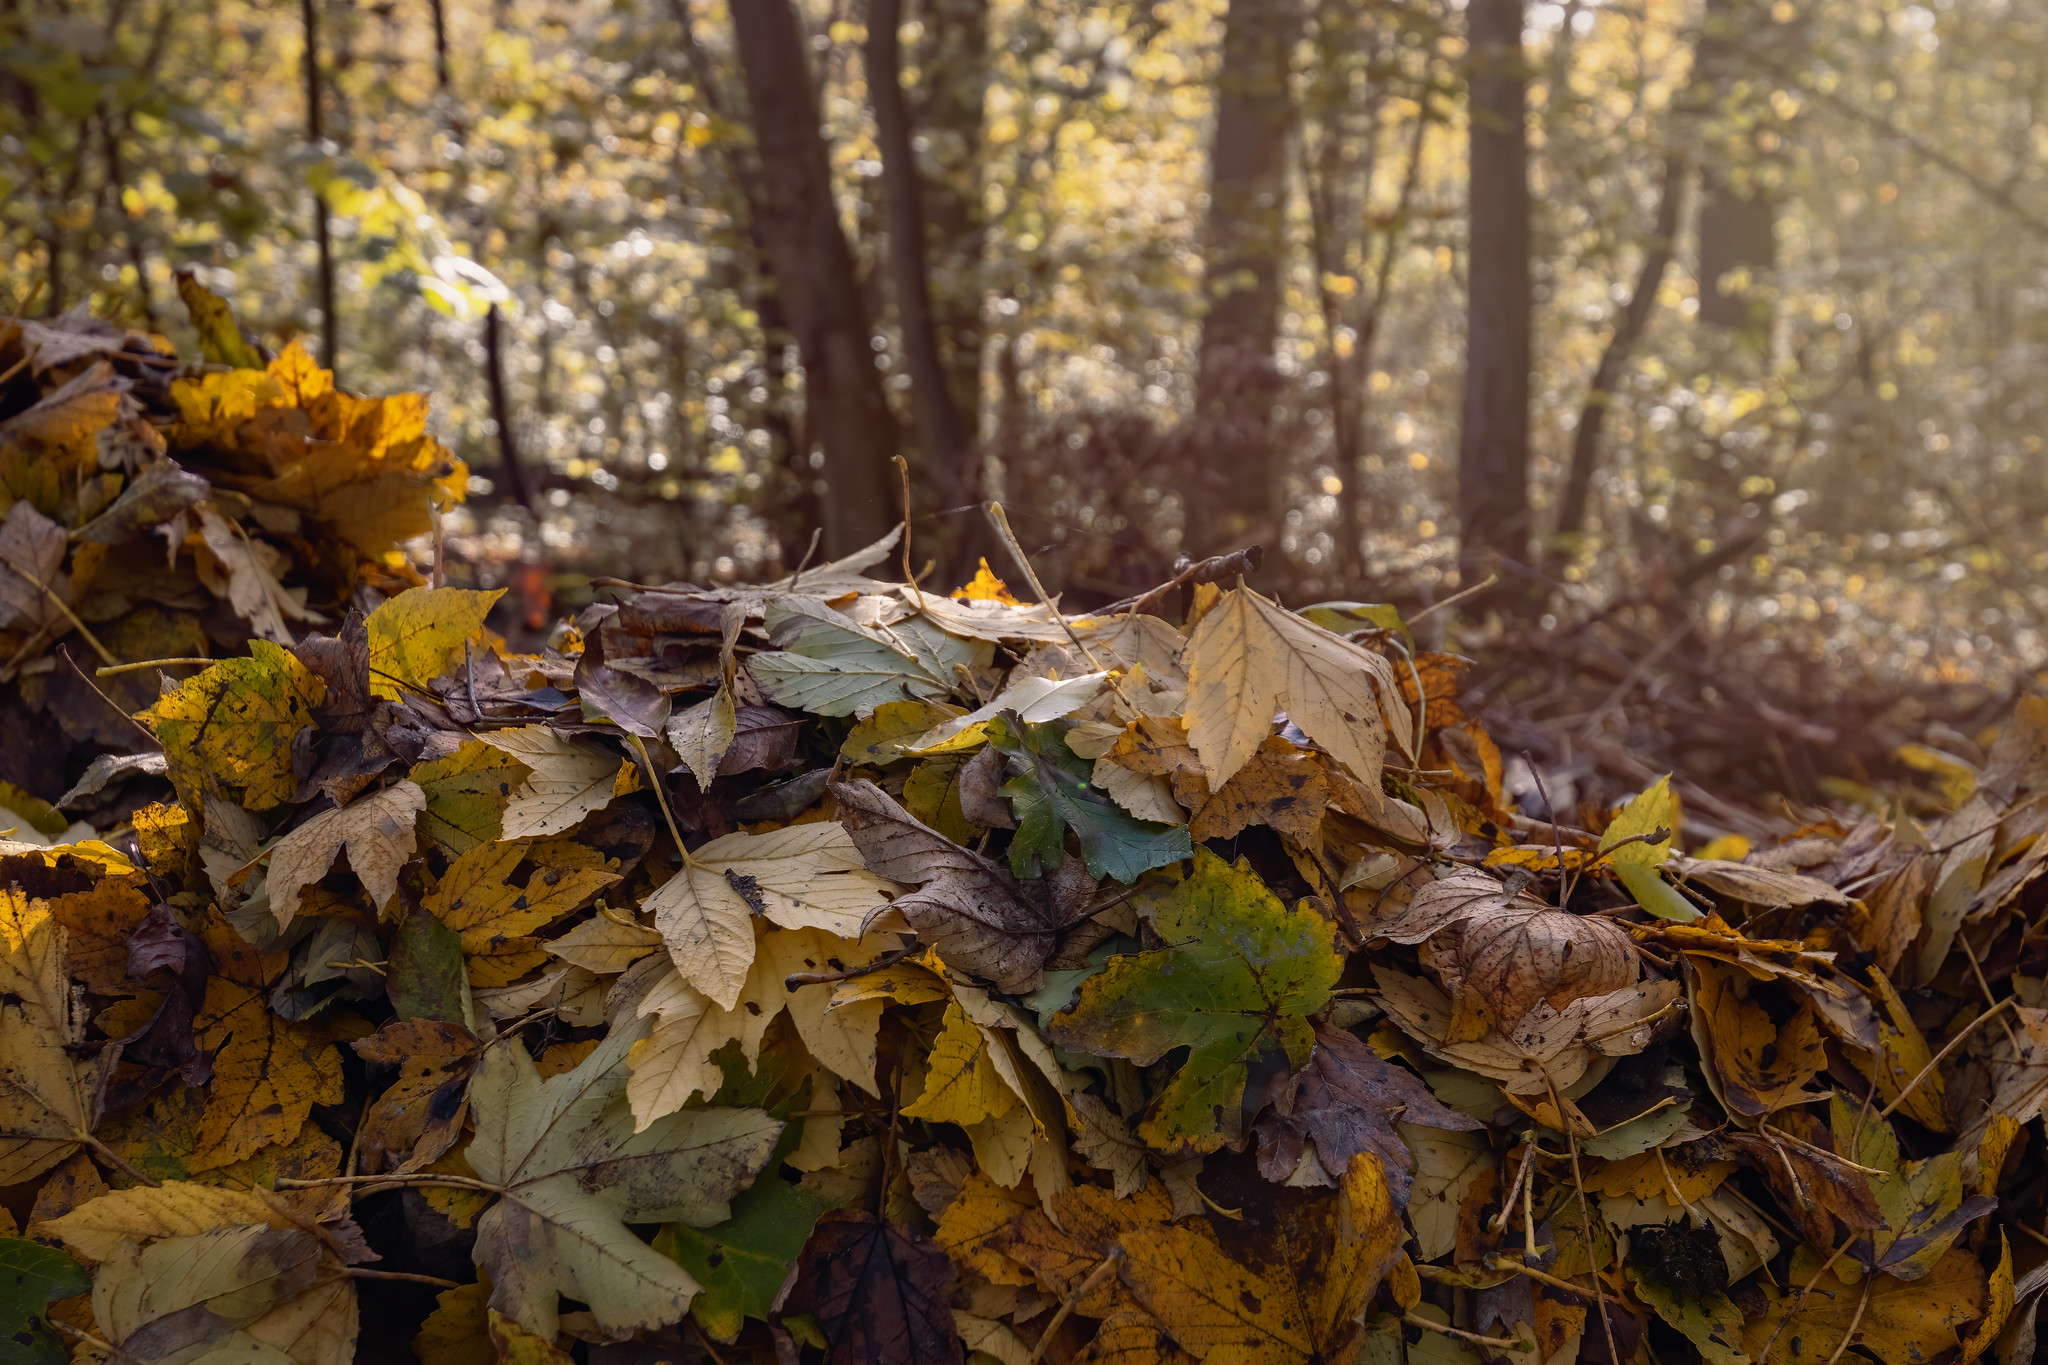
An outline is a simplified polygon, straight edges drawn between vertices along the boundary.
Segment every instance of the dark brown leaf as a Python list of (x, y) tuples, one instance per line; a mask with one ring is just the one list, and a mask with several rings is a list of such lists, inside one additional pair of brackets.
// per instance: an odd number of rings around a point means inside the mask
[(1260, 1172), (1270, 1181), (1284, 1181), (1294, 1174), (1308, 1141), (1313, 1141), (1321, 1166), (1333, 1176), (1341, 1176), (1357, 1153), (1370, 1151), (1383, 1161), (1396, 1210), (1406, 1209), (1414, 1157), (1395, 1129), (1398, 1122), (1458, 1132), (1481, 1130), (1485, 1125), (1440, 1103), (1416, 1074), (1382, 1059), (1351, 1033), (1326, 1024), (1317, 1024), (1315, 1057), (1280, 1095), (1280, 1104), (1257, 1125)]
[(1057, 932), (1079, 914), (1028, 901), (1006, 869), (958, 845), (918, 821), (870, 781), (836, 783), (828, 790), (839, 803), (841, 823), (849, 830), (870, 871), (891, 880), (921, 885), (921, 889), (892, 903), (951, 966), (974, 974), (1009, 993), (1026, 993), (1039, 985), (1042, 965), (1053, 949)]
[(826, 1339), (826, 1365), (958, 1365), (964, 1358), (950, 1303), (957, 1274), (951, 1261), (936, 1245), (907, 1228), (880, 1222), (866, 1211), (841, 1211), (825, 1214), (805, 1248), (783, 1311), (811, 1313)]

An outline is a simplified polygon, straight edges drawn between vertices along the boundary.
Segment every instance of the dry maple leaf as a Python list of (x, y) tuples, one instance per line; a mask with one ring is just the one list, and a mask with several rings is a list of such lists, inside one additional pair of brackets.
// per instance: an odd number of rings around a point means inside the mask
[(1269, 1181), (1284, 1182), (1297, 1173), (1310, 1142), (1322, 1169), (1334, 1183), (1358, 1153), (1371, 1152), (1383, 1163), (1396, 1212), (1407, 1207), (1414, 1158), (1398, 1132), (1396, 1123), (1450, 1131), (1483, 1131), (1486, 1125), (1441, 1103), (1416, 1074), (1384, 1060), (1349, 1032), (1319, 1022), (1315, 1027), (1316, 1051), (1308, 1066), (1279, 1091), (1274, 1110), (1257, 1125), (1260, 1170)]
[(917, 1362), (921, 1365), (957, 1365), (965, 1357), (949, 1304), (956, 1277), (952, 1262), (932, 1243), (906, 1227), (879, 1221), (866, 1211), (840, 1211), (825, 1215), (807, 1244), (782, 1310), (811, 1313), (824, 1336), (826, 1365), (881, 1365), (885, 1362)]
[(84, 1040), (83, 1022), (64, 973), (64, 933), (46, 901), (31, 900), (18, 889), (0, 890), (0, 1184), (14, 1185), (47, 1171), (92, 1138), (101, 1094), (118, 1049), (105, 1049), (91, 1062), (73, 1053)]
[(384, 789), (362, 795), (350, 803), (318, 814), (282, 838), (271, 851), (265, 885), (270, 892), (271, 909), (281, 928), (289, 925), (299, 909), (302, 888), (325, 877), (335, 858), (345, 847), (351, 864), (369, 897), (372, 909), (381, 914), (397, 894), (398, 874), (415, 852), (415, 824), (426, 802), (419, 785), (404, 779)]

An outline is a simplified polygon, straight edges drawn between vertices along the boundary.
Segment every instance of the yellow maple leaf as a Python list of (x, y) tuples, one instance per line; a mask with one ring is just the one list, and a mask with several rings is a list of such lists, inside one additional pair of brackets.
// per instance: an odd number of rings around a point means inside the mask
[(138, 716), (163, 745), (172, 781), (189, 805), (206, 795), (223, 797), (250, 810), (264, 811), (289, 799), (297, 785), (291, 762), (293, 736), (313, 723), (312, 710), (324, 696), (324, 684), (289, 651), (270, 641), (252, 640), (248, 657), (222, 660), (181, 684)]
[(434, 678), (447, 674), (461, 675), (467, 643), (473, 654), (487, 646), (482, 634), (484, 620), (505, 589), (482, 591), (453, 588), (411, 588), (385, 601), (370, 613), (366, 622), (372, 695), (400, 701), (409, 691), (425, 690)]
[[(563, 841), (544, 844), (517, 840), (478, 846), (459, 856), (422, 903), (437, 919), (460, 936), (472, 985), (481, 988), (505, 986), (542, 963), (547, 955), (531, 932), (575, 912), (618, 878), (598, 854)], [(515, 870), (529, 861), (533, 865), (524, 883), (514, 880)]]
[(981, 1028), (968, 1018), (958, 1002), (949, 1003), (940, 1033), (927, 1056), (928, 1069), (923, 1094), (902, 1109), (904, 1116), (965, 1126), (1008, 1113), (1021, 1099), (999, 1073), (990, 1055)]
[(214, 1056), (214, 1072), (189, 1164), (194, 1171), (241, 1161), (267, 1146), (296, 1138), (315, 1104), (339, 1104), (343, 1098), (342, 1064), (327, 1031), (289, 1022), (269, 1011), (267, 994), (217, 975), (209, 981), (206, 997), (193, 1025), (200, 1049)]
[(966, 584), (953, 590), (949, 595), (952, 600), (991, 601), (1014, 606), (1023, 605), (1010, 593), (1005, 582), (993, 574), (984, 556), (973, 578)]
[(480, 1271), (479, 1281), (440, 1292), (436, 1297), (437, 1307), (427, 1315), (411, 1345), (422, 1365), (496, 1365), (498, 1354), (488, 1335), (487, 1305), (492, 1290), (488, 1275)]
[(94, 1067), (79, 1064), (71, 1050), (83, 1042), (83, 1021), (74, 1007), (64, 966), (65, 934), (46, 901), (31, 899), (17, 887), (0, 891), (0, 1186), (23, 1182), (59, 1164), (92, 1135), (102, 1081), (95, 1083)]

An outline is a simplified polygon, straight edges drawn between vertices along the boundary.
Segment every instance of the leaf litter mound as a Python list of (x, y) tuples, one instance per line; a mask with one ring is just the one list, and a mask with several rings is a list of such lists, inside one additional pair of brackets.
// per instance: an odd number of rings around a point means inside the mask
[(109, 691), (106, 752), (56, 806), (5, 792), (17, 833), (0, 846), (0, 1360), (287, 1365), (694, 1361), (1424, 1363), (2030, 1361), (2048, 1262), (2039, 1120), (2048, 1088), (2048, 702), (2024, 700), (1941, 816), (1814, 817), (1772, 846), (1693, 837), (1670, 781), (1567, 825), (1532, 819), (1503, 793), (1501, 754), (1457, 696), (1458, 660), (1417, 651), (1398, 615), (1349, 603), (1287, 610), (1216, 561), (1196, 574), (1184, 621), (1019, 603), (987, 569), (949, 596), (890, 576), (895, 539), (768, 586), (624, 589), (522, 654), (485, 625), (496, 595), (414, 582), (395, 549), (460, 482), (403, 403), (344, 395), (299, 352), (258, 356), (219, 311), (201, 369), (84, 321), (14, 325), (1, 453), (0, 618), (16, 684), (50, 711), (82, 643), (113, 667), (160, 652), (147, 695)]

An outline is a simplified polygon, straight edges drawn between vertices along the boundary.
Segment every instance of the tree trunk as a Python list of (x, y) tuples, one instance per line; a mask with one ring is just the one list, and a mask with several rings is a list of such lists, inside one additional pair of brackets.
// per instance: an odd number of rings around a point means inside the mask
[[(913, 124), (926, 140), (923, 186), (933, 317), (948, 391), (968, 442), (978, 439), (984, 334), (983, 263), (987, 234), (983, 181), (985, 99), (989, 81), (988, 0), (922, 0), (916, 11), (924, 29), (916, 57), (922, 74)], [(972, 457), (967, 497), (979, 497), (978, 458)], [(984, 519), (971, 516), (960, 519), (979, 529)]]
[(967, 476), (968, 443), (946, 379), (929, 288), (926, 254), (926, 224), (909, 116), (900, 82), (899, 35), (902, 0), (870, 0), (865, 58), (867, 82), (875, 115), (887, 209), (888, 247), (895, 305), (911, 387), (910, 393), (922, 454), (922, 475), (942, 506), (962, 502), (971, 483)]
[(1284, 472), (1272, 428), (1272, 409), (1281, 380), (1274, 359), (1286, 241), (1286, 180), (1290, 55), (1301, 22), (1294, 0), (1230, 0), (1218, 80), (1205, 265), (1206, 312), (1202, 325), (1191, 448), (1195, 463), (1189, 482), (1188, 552), (1197, 556), (1222, 552), (1250, 533), (1263, 532), (1274, 519)]
[(1618, 383), (1655, 306), (1656, 297), (1671, 260), (1688, 168), (1686, 157), (1676, 152), (1667, 155), (1653, 232), (1630, 300), (1603, 350), (1575, 428), (1572, 453), (1558, 517), (1557, 534), (1560, 540), (1575, 536), (1582, 530), (1585, 507), (1597, 462), (1601, 432)]
[(1467, 7), (1470, 113), (1467, 356), (1458, 475), (1462, 559), (1467, 577), (1526, 560), (1530, 523), (1527, 481), (1531, 339), (1531, 215), (1529, 194), (1522, 0), (1471, 0)]
[(822, 445), (829, 492), (825, 508), (828, 553), (843, 554), (878, 539), (892, 525), (890, 463), (898, 438), (885, 402), (870, 341), (873, 332), (859, 293), (852, 254), (840, 224), (806, 55), (807, 39), (789, 0), (752, 0), (731, 7), (761, 167), (755, 221), (780, 299), (805, 365), (806, 427)]
[[(320, 361), (338, 376), (340, 371), (334, 289), (335, 279), (329, 210), (323, 190), (315, 190), (314, 223), (317, 258), (317, 292), (322, 313)], [(324, 140), (322, 84), (319, 61), (319, 0), (300, 0), (304, 42), (303, 70), (308, 143), (315, 155), (320, 154)]]

